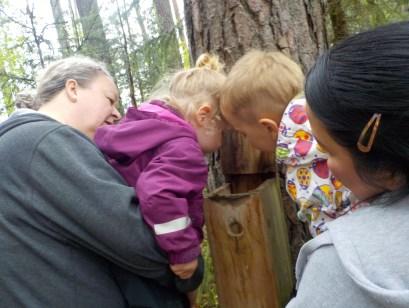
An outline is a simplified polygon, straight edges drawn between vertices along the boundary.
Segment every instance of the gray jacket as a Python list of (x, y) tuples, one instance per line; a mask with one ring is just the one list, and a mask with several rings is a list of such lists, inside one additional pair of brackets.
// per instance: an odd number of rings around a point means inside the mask
[(175, 278), (169, 269), (167, 258), (158, 248), (150, 230), (143, 223), (133, 189), (125, 185), (122, 179), (108, 163), (93, 142), (80, 132), (40, 114), (30, 113), (12, 117), (0, 124), (0, 307), (122, 307), (126, 305), (112, 268), (119, 267), (150, 279), (170, 288), (175, 288)]
[(367, 307), (404, 308), (409, 307), (409, 245), (407, 245), (409, 238), (409, 197), (407, 196), (392, 204), (387, 206), (385, 199), (375, 201), (370, 206), (340, 218), (328, 224), (328, 231), (305, 244), (300, 253), (296, 266), (297, 286), (297, 296), (288, 304), (286, 308), (305, 307), (312, 308), (319, 307), (326, 308), (356, 307), (363, 308)]

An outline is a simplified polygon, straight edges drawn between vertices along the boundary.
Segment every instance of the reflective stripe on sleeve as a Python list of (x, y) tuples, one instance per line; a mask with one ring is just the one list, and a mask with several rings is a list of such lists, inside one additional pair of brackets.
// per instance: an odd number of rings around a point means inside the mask
[(188, 217), (182, 217), (174, 220), (169, 221), (165, 223), (159, 224), (155, 224), (154, 227), (154, 231), (156, 235), (160, 235), (174, 232), (182, 230), (187, 228), (191, 223), (191, 219)]

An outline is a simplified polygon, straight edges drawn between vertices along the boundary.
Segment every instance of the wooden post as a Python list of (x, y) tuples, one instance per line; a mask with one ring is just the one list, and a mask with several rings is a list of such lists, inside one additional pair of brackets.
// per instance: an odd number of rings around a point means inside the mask
[(282, 204), (278, 177), (267, 180), (260, 186), (254, 190), (244, 193), (230, 194), (230, 185), (224, 185), (206, 198), (205, 205), (205, 213), (207, 232), (214, 265), (219, 303), (222, 308), (239, 308), (243, 307), (262, 308), (268, 308), (283, 307), (289, 301), (293, 288), (293, 276), (285, 215)]
[(274, 177), (276, 170), (275, 155), (272, 153), (262, 152), (254, 148), (249, 144), (248, 140), (239, 134), (233, 131), (224, 132), (223, 144), (221, 151), (221, 164), (223, 173), (226, 178), (226, 182), (230, 184), (230, 192), (235, 193), (248, 192), (248, 191), (256, 188), (263, 183), (264, 180)]

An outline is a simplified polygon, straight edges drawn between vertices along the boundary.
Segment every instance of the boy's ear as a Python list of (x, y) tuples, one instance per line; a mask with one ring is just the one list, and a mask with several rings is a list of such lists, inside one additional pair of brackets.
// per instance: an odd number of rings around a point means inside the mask
[(77, 92), (78, 88), (78, 84), (76, 80), (72, 79), (68, 79), (65, 84), (65, 91), (67, 95), (67, 96), (71, 102), (75, 103), (77, 100), (78, 93)]
[(200, 126), (203, 126), (207, 119), (208, 120), (210, 118), (212, 111), (212, 109), (210, 105), (208, 104), (203, 104), (197, 111), (195, 115), (195, 118), (197, 122)]
[(258, 120), (259, 124), (260, 124), (266, 128), (270, 134), (274, 137), (277, 135), (278, 131), (278, 127), (277, 122), (271, 119), (267, 118), (262, 118)]

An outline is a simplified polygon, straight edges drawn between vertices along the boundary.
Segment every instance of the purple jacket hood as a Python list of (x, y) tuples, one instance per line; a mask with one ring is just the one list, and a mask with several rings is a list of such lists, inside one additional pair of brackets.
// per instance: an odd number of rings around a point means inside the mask
[[(155, 148), (171, 140), (178, 138), (193, 138), (197, 143), (197, 139), (194, 129), (174, 111), (165, 105), (160, 101), (151, 101), (153, 102), (143, 104), (140, 108), (130, 107), (124, 117), (120, 122), (121, 125), (105, 126), (97, 130), (95, 141), (101, 150), (110, 158), (123, 160), (127, 157), (132, 158), (137, 157), (144, 152)], [(158, 110), (160, 113), (152, 113)], [(129, 141), (134, 139), (135, 143)], [(162, 113), (160, 109), (164, 109)], [(168, 121), (165, 120), (168, 116)]]

